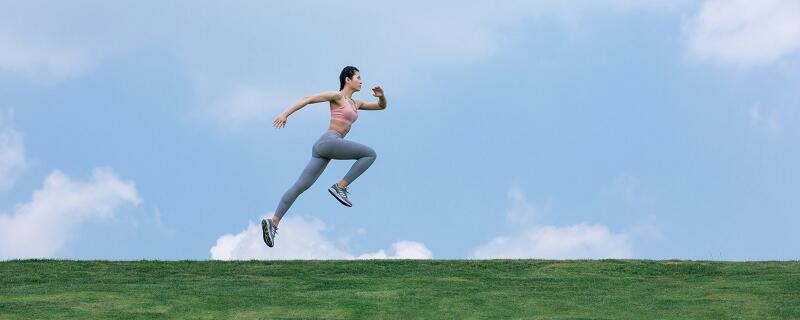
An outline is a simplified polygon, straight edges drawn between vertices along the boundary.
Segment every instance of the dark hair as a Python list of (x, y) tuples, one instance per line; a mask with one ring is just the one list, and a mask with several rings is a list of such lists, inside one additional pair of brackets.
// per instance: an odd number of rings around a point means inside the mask
[(352, 78), (355, 74), (355, 72), (360, 72), (356, 67), (350, 66), (346, 66), (341, 72), (340, 77), (339, 75), (340, 85), (340, 89), (338, 90), (342, 90), (345, 84), (345, 78), (350, 78), (352, 81)]

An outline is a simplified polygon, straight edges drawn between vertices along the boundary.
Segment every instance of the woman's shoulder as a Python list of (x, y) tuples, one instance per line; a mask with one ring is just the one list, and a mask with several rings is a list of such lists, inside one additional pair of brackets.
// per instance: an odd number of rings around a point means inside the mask
[(344, 96), (339, 92), (335, 91), (331, 91), (332, 97), (329, 101), (331, 108), (339, 108), (343, 106), (344, 106), (345, 100)]

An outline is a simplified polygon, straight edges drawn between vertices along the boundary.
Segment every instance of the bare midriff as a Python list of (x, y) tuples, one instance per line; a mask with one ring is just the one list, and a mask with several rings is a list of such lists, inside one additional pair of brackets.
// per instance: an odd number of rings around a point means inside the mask
[(339, 132), (342, 136), (343, 138), (349, 132), (351, 128), (351, 124), (349, 124), (343, 121), (330, 119), (330, 125), (328, 129), (329, 130), (331, 130)]

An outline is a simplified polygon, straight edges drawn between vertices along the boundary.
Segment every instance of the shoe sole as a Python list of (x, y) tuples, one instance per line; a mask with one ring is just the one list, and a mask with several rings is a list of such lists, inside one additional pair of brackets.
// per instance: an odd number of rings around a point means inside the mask
[(328, 190), (330, 194), (334, 196), (340, 203), (348, 207), (352, 207), (352, 204), (349, 203), (344, 200), (345, 199), (340, 198), (339, 194), (337, 193), (333, 187), (330, 187)]
[(268, 247), (273, 247), (273, 243), (269, 236), (269, 235), (268, 231), (270, 226), (266, 220), (267, 219), (262, 219), (261, 223), (262, 227), (263, 239), (265, 243)]

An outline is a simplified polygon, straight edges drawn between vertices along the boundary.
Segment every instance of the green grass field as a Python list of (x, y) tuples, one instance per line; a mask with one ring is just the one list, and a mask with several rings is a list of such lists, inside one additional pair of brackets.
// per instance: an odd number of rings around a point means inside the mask
[(456, 319), (517, 318), (575, 319), (580, 318), (695, 319), (759, 319), (800, 318), (800, 262), (718, 262), (696, 261), (587, 260), (573, 261), (533, 260), (331, 261), (102, 261), (17, 260), (0, 262), (0, 319), (149, 319), (168, 318), (201, 319), (346, 318), (372, 318), (393, 319), (438, 318)]

